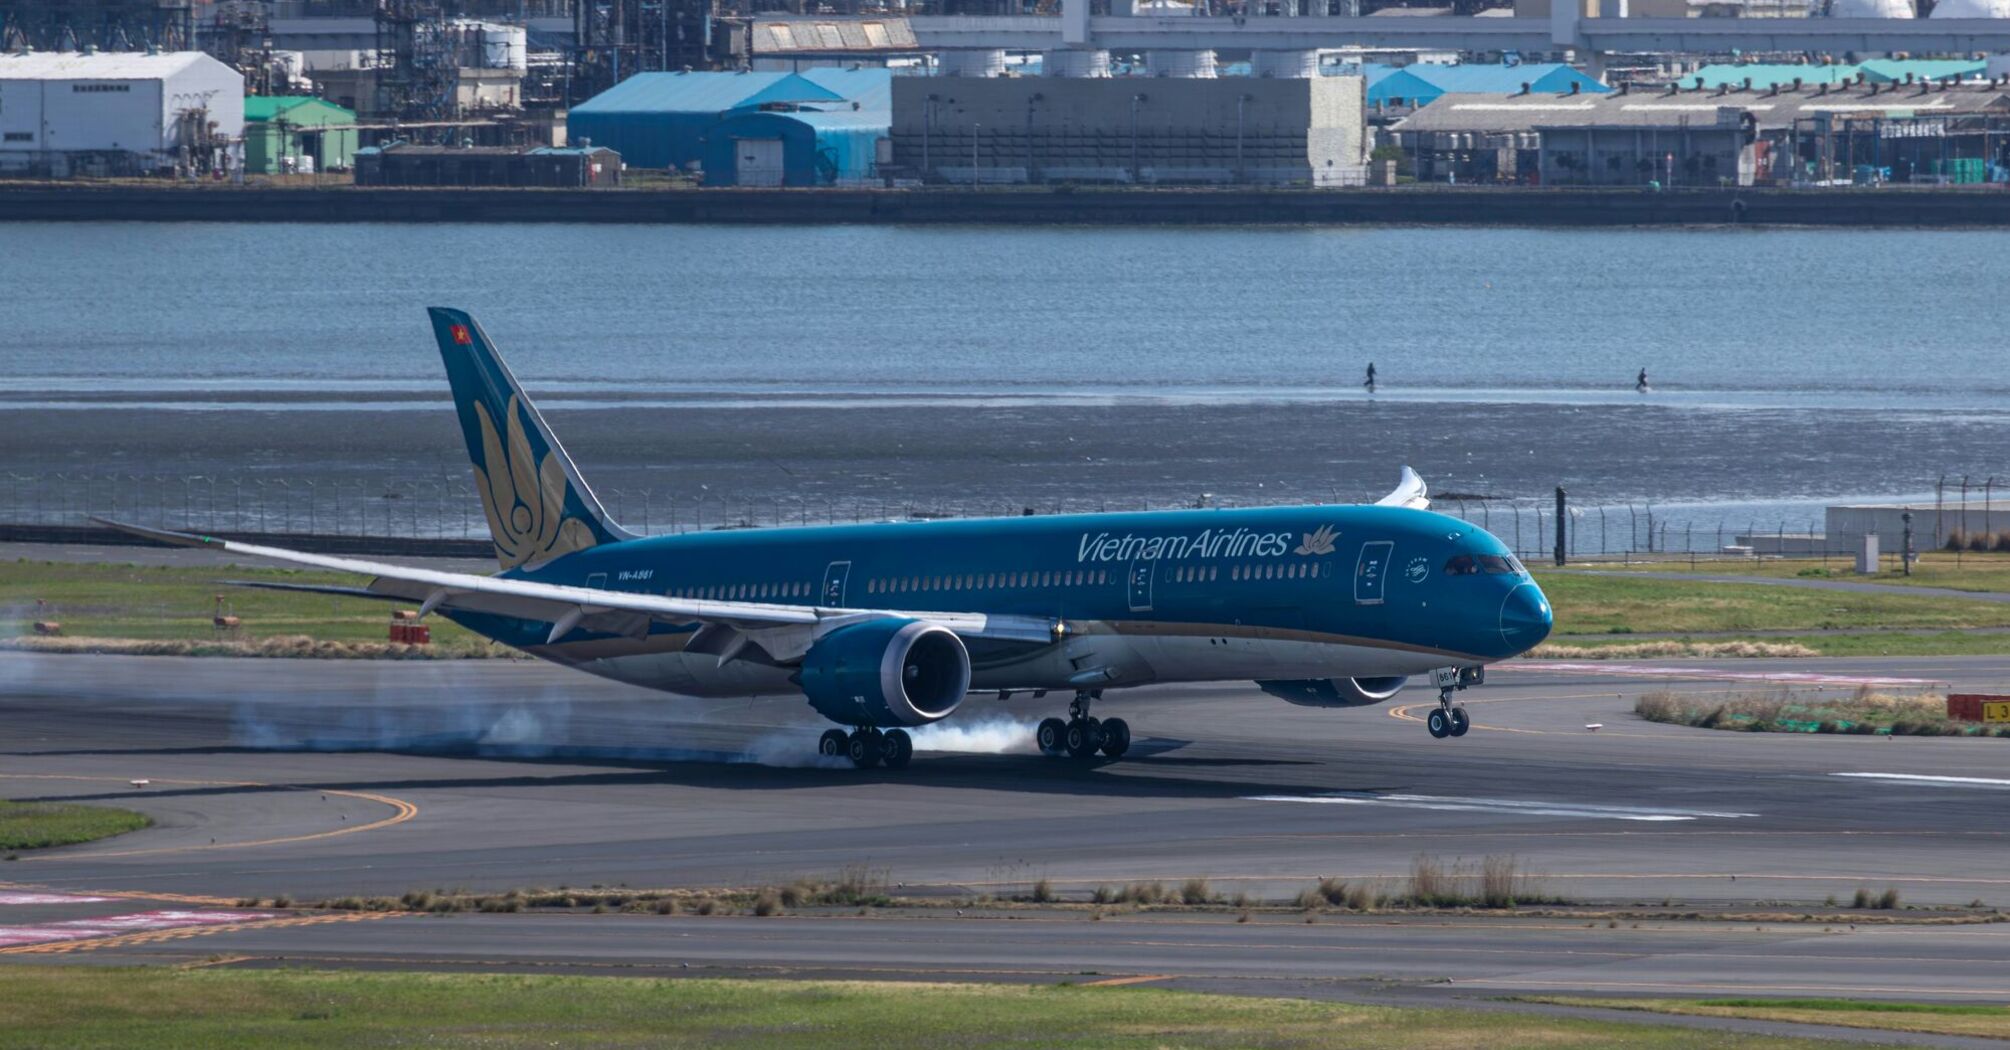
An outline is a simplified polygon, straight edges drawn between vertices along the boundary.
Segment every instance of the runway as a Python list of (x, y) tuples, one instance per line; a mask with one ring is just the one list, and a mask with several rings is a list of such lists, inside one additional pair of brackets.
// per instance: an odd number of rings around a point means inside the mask
[(2010, 680), (2010, 657), (1592, 665), (1505, 664), (1464, 698), (1477, 725), (1463, 740), (1431, 740), (1416, 717), (1432, 697), (1420, 688), (1379, 709), (1296, 709), (1243, 685), (1154, 688), (1105, 699), (1096, 713), (1128, 718), (1140, 742), (1123, 762), (1081, 766), (1028, 753), (1031, 724), (1065, 702), (972, 698), (903, 772), (818, 768), (809, 756), (819, 725), (800, 703), (682, 701), (527, 662), (394, 663), (50, 656), (0, 653), (0, 797), (110, 801), (152, 814), (158, 826), (113, 841), (29, 855), (0, 866), (0, 888), (139, 896), (101, 902), (0, 903), (0, 929), (20, 929), (116, 913), (229, 907), (241, 898), (397, 895), (419, 888), (751, 886), (833, 875), (848, 864), (883, 869), (902, 895), (942, 898), (943, 908), (769, 918), (630, 915), (269, 916), (0, 949), (0, 959), (270, 957), (379, 965), (640, 967), (827, 974), (977, 975), (1034, 981), (1120, 975), (1212, 986), (1320, 985), (1330, 992), (1448, 980), (1469, 991), (1758, 992), (1984, 1000), (2010, 998), (2010, 925), (1924, 926), (1604, 921), (1257, 917), (1023, 911), (954, 915), (951, 900), (1021, 893), (1043, 877), (1066, 895), (1137, 880), (1208, 879), (1217, 892), (1287, 900), (1322, 876), (1398, 885), (1419, 853), (1465, 864), (1511, 853), (1547, 894), (1626, 907), (1638, 902), (1796, 912), (1894, 886), (1907, 904), (2010, 904), (2007, 741), (1740, 734), (1647, 724), (1631, 716), (1631, 698), (1646, 689), (1762, 689), (1782, 673), (1834, 690), (1865, 681), (1936, 681), (1985, 692)]

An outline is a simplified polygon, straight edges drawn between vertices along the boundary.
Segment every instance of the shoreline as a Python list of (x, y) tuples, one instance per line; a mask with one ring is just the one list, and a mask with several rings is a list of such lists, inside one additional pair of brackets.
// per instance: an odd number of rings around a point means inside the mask
[(57, 221), (695, 224), (1022, 224), (1103, 226), (1378, 225), (1574, 227), (1703, 226), (1826, 227), (2010, 227), (2010, 192), (1933, 188), (1784, 190), (1765, 188), (1704, 189), (1413, 187), (1315, 190), (1219, 190), (1215, 189), (1069, 190), (706, 189), (702, 190), (287, 187), (0, 183), (0, 221)]

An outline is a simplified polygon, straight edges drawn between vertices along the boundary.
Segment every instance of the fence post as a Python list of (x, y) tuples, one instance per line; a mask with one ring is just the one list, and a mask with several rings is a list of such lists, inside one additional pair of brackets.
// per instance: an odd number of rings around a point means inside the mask
[(1567, 493), (1560, 485), (1555, 490), (1555, 537), (1554, 562), (1557, 567), (1563, 567), (1567, 561)]

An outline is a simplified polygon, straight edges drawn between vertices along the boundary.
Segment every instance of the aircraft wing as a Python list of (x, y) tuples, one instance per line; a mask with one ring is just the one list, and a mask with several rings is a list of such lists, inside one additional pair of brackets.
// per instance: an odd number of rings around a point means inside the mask
[[(828, 607), (694, 599), (603, 590), (405, 566), (346, 557), (316, 554), (91, 518), (101, 525), (168, 545), (200, 548), (374, 577), (358, 596), (375, 596), (419, 602), (421, 615), (443, 608), (498, 614), (552, 623), (551, 642), (579, 627), (641, 638), (653, 622), (701, 626), (686, 650), (716, 654), (722, 663), (736, 657), (750, 641), (782, 664), (798, 659), (816, 639), (842, 626), (892, 615), (940, 624), (963, 637), (1041, 643), (1053, 642), (1061, 632), (1059, 623), (1045, 618), (977, 613)], [(318, 586), (298, 585), (298, 589), (326, 590)]]
[(1406, 465), (1402, 467), (1398, 486), (1391, 492), (1376, 502), (1377, 506), (1395, 506), (1421, 510), (1429, 508), (1428, 490), (1425, 481), (1410, 467)]

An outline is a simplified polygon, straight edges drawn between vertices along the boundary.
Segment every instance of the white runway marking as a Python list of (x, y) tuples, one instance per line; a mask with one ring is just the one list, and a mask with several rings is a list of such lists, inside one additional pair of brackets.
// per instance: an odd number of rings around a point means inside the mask
[(1815, 672), (1753, 671), (1716, 668), (1668, 666), (1600, 661), (1515, 661), (1497, 665), (1499, 669), (1505, 670), (1652, 678), (1698, 678), (1807, 684), (1910, 686), (1924, 687), (1939, 684), (1934, 680), (1899, 677), (1831, 674)]
[(1318, 795), (1270, 795), (1246, 796), (1243, 800), (1324, 804), (1385, 806), (1400, 808), (1468, 812), (1489, 812), (1504, 815), (1571, 817), (1585, 819), (1608, 819), (1648, 822), (1688, 821), (1703, 818), (1733, 819), (1759, 816), (1755, 813), (1727, 812), (1623, 806), (1606, 806), (1559, 802), (1406, 794), (1362, 794), (1334, 793)]
[(195, 926), (226, 924), (279, 917), (275, 912), (158, 910), (125, 915), (67, 921), (27, 926), (0, 926), (0, 947), (78, 940), (139, 932)]
[(0, 891), (0, 905), (27, 905), (105, 902), (114, 899), (109, 897), (58, 893)]
[(1960, 787), (1977, 787), (1995, 789), (2010, 788), (2010, 779), (2002, 779), (1933, 775), (1863, 772), (1838, 772), (1830, 775), (1838, 777), (1896, 781), (1907, 783)]

